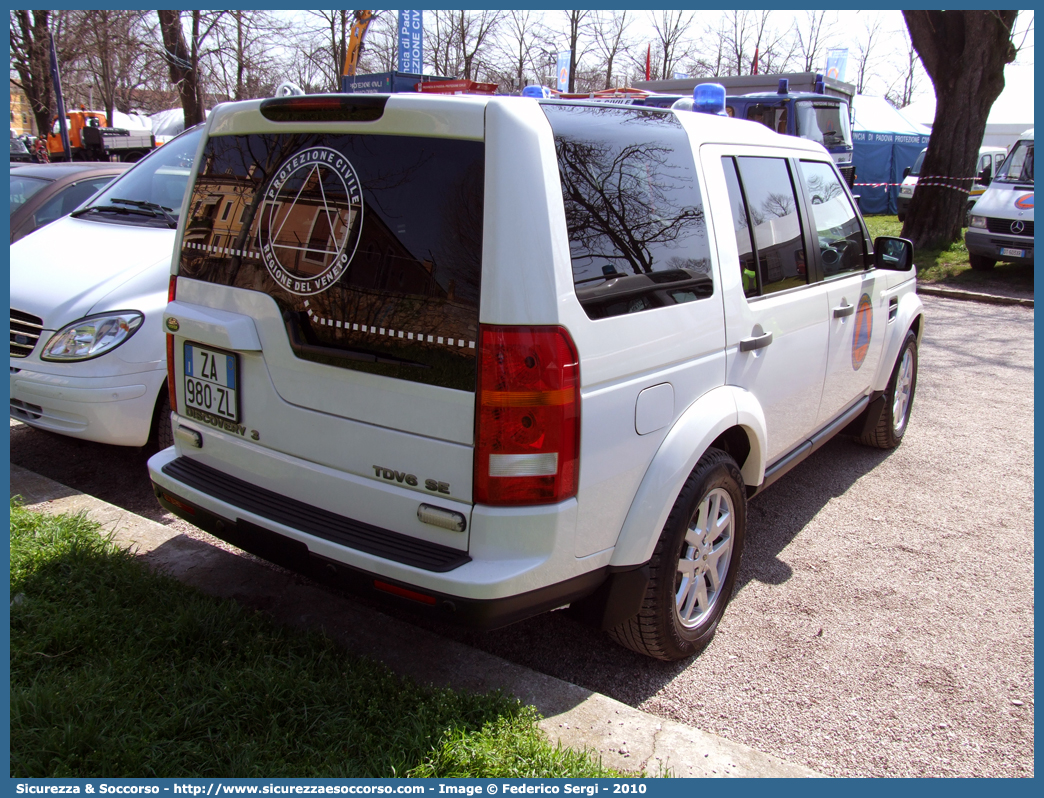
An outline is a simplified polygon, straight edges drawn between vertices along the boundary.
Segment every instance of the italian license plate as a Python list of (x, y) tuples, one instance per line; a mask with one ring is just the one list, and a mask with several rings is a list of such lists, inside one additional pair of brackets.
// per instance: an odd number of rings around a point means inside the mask
[(239, 422), (238, 385), (238, 365), (236, 355), (196, 344), (187, 341), (184, 345), (184, 394), (187, 407), (217, 416), (223, 419), (235, 422)]
[(1025, 250), (1021, 249), (1013, 248), (1002, 247), (999, 253), (1003, 256), (1018, 257), (1025, 257)]

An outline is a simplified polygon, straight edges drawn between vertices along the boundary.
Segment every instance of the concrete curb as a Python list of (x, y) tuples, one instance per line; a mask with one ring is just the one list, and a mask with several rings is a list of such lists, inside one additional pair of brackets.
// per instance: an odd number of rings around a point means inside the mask
[(476, 692), (500, 689), (536, 707), (545, 718), (540, 724), (551, 740), (567, 747), (597, 751), (605, 764), (624, 771), (681, 777), (823, 777), (819, 773), (685, 725), (650, 715), (613, 699), (424, 631), (328, 592), (285, 573), (267, 568), (248, 556), (237, 555), (182, 534), (12, 464), (10, 496), (20, 495), (27, 508), (52, 515), (83, 512), (100, 524), (117, 542), (153, 567), (209, 594), (232, 599), (270, 614), (278, 623), (321, 630), (353, 652), (383, 662), (397, 672), (423, 683)]
[(1034, 307), (1034, 300), (1028, 298), (1010, 297), (935, 286), (918, 283), (917, 292), (921, 294), (936, 296), (966, 301), (973, 301), (990, 304), (1005, 305), (1017, 305), (1032, 308)]

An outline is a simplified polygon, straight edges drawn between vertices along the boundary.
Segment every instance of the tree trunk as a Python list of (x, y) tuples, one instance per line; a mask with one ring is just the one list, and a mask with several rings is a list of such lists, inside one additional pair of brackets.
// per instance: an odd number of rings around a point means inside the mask
[(12, 65), (18, 76), (20, 85), (28, 101), (38, 135), (46, 137), (50, 129), (54, 111), (53, 89), (50, 73), (50, 51), (49, 25), (50, 12), (45, 10), (18, 10), (12, 12), (18, 26), (12, 25), (11, 35)]
[(176, 10), (158, 10), (163, 44), (165, 48), (165, 58), (168, 64), (171, 82), (176, 85), (183, 109), (186, 129), (203, 121), (203, 111), (199, 102), (198, 75), (192, 64), (181, 23), (181, 12)]
[(918, 248), (941, 249), (960, 239), (971, 182), (990, 109), (1004, 87), (1003, 67), (1015, 59), (1016, 52), (1010, 38), (1017, 11), (915, 11), (903, 11), (912, 42), (935, 88), (936, 110), (927, 153), (902, 232)]

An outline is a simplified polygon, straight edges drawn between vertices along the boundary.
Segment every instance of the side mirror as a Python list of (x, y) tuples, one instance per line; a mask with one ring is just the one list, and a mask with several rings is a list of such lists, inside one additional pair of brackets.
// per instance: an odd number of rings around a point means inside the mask
[(874, 264), (875, 268), (894, 271), (909, 271), (913, 266), (914, 247), (911, 241), (896, 237), (877, 237), (874, 242)]
[(902, 177), (905, 181), (905, 178), (909, 176), (912, 170), (910, 166), (906, 166), (908, 167), (905, 167), (902, 174)]
[(982, 170), (979, 174), (978, 178), (981, 183), (987, 184), (991, 181), (992, 177), (992, 170), (991, 165), (987, 164)]

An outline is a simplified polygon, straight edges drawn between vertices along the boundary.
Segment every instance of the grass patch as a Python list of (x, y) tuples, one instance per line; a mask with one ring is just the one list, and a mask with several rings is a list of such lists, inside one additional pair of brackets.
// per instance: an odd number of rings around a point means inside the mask
[[(998, 263), (993, 270), (984, 272), (975, 271), (970, 268), (969, 257), (962, 234), (961, 239), (943, 250), (917, 249), (915, 255), (918, 281), (922, 283), (933, 283), (975, 291), (999, 290), (1004, 293), (1017, 292), (1033, 292), (1033, 265), (1021, 265), (1006, 263)], [(896, 216), (864, 216), (872, 239), (881, 236), (901, 236), (902, 224)]]
[(583, 754), (551, 745), (537, 726), (537, 711), (501, 694), (473, 695), (420, 687), (378, 664), (351, 656), (322, 635), (283, 628), (231, 601), (215, 600), (170, 578), (152, 574), (128, 554), (100, 536), (97, 525), (81, 516), (45, 516), (11, 503), (11, 775), (17, 777), (380, 777), (384, 776), (591, 777), (619, 775)]

